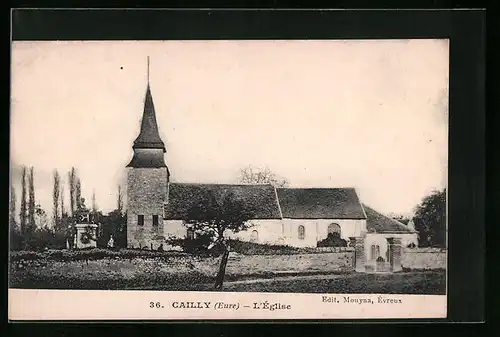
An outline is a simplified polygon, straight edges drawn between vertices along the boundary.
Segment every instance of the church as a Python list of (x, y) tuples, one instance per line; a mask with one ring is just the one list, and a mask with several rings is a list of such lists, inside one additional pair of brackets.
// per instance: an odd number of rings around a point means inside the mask
[(171, 182), (169, 169), (165, 161), (166, 146), (160, 137), (150, 85), (148, 80), (139, 134), (132, 145), (133, 156), (127, 167), (127, 244), (129, 248), (157, 249), (160, 244), (165, 245), (165, 239), (169, 237), (190, 237), (194, 235), (183, 224), (188, 205), (207, 191), (231, 192), (244, 202), (252, 205), (256, 209), (250, 230), (235, 233), (227, 233), (229, 237), (260, 243), (286, 245), (298, 247), (314, 247), (330, 233), (336, 232), (345, 240), (355, 247), (358, 253), (363, 253), (365, 262), (374, 261), (381, 256), (387, 261), (389, 257), (389, 251), (395, 247), (406, 247), (410, 245), (418, 246), (417, 233), (410, 222), (408, 226), (384, 215), (362, 203), (355, 188), (278, 188), (271, 185), (239, 184), (207, 184)]

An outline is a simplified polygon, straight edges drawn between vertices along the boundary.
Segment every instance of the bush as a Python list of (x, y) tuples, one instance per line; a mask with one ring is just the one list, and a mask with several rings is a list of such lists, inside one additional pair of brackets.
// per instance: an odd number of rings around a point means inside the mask
[(230, 250), (240, 254), (249, 255), (271, 255), (276, 254), (287, 255), (308, 252), (311, 250), (304, 248), (300, 248), (284, 245), (280, 245), (262, 244), (251, 242), (236, 240), (229, 240), (229, 244), (232, 249)]
[(184, 238), (170, 238), (166, 240), (168, 244), (174, 246), (181, 247), (183, 251), (190, 254), (203, 255), (219, 255), (224, 250), (217, 246), (211, 247), (212, 241), (212, 237), (208, 234), (198, 234), (196, 237), (191, 239), (186, 237)]
[(329, 233), (327, 237), (323, 240), (317, 242), (317, 247), (347, 247), (347, 241), (341, 238), (339, 233), (333, 232), (334, 233)]
[(49, 250), (45, 252), (25, 251), (16, 251), (10, 252), (10, 256), (11, 262), (24, 261), (46, 260), (61, 261), (71, 261), (94, 260), (109, 258), (134, 259), (135, 258), (164, 258), (169, 256), (183, 254), (178, 252), (162, 252), (143, 250), (123, 249), (125, 250), (114, 250), (95, 248), (88, 248), (90, 249), (74, 250)]
[(385, 262), (384, 258), (381, 256), (379, 256), (376, 260), (376, 262)]

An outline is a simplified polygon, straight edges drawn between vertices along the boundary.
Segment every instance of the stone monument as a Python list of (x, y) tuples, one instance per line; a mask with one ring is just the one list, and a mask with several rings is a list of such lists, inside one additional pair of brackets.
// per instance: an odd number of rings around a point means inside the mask
[(93, 248), (97, 247), (97, 231), (98, 225), (90, 221), (90, 217), (88, 211), (79, 216), (79, 220), (75, 226), (76, 230), (75, 243), (74, 247), (78, 249), (87, 248)]

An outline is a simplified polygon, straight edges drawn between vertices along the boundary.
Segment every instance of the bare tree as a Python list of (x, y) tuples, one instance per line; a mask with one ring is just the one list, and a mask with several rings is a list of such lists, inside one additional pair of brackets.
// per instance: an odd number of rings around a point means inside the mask
[(278, 176), (274, 173), (267, 167), (263, 168), (255, 168), (251, 166), (248, 166), (240, 170), (240, 182), (250, 184), (270, 184), (276, 187), (283, 187), (288, 185), (288, 180)]
[(59, 223), (59, 211), (60, 191), (60, 178), (59, 174), (57, 170), (54, 170), (54, 174), (53, 197), (53, 214), (54, 224), (56, 228)]

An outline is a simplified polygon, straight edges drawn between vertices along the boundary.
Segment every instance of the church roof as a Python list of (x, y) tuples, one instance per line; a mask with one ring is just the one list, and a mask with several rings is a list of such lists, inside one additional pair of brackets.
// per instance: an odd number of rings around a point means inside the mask
[(180, 220), (184, 218), (192, 205), (199, 201), (205, 192), (212, 192), (219, 193), (230, 192), (232, 193), (255, 211), (253, 219), (280, 219), (280, 213), (276, 198), (275, 190), (272, 185), (242, 185), (220, 184), (200, 184), (178, 183), (169, 183), (167, 199), (169, 200), (165, 206), (165, 219), (172, 220)]
[(168, 167), (165, 163), (164, 154), (160, 151), (145, 151), (141, 149), (134, 149), (133, 157), (127, 167), (140, 168), (157, 168)]
[(199, 201), (206, 191), (211, 191), (216, 193), (231, 192), (256, 211), (253, 219), (279, 219), (283, 218), (296, 219), (366, 219), (365, 214), (356, 192), (354, 188), (275, 188), (271, 185), (256, 185), (250, 184), (242, 185), (220, 184), (169, 183), (167, 202), (165, 206), (165, 220), (180, 220), (184, 218), (192, 205)]
[(415, 233), (402, 223), (398, 221), (386, 216), (363, 204), (363, 206), (367, 216), (367, 232), (384, 233)]
[(283, 217), (283, 218), (302, 219), (364, 219), (365, 215), (361, 204), (354, 188), (278, 188), (277, 193)]
[(143, 116), (142, 118), (140, 132), (137, 138), (135, 139), (133, 147), (134, 149), (139, 148), (155, 148), (162, 149), (165, 153), (165, 146), (163, 142), (160, 137), (158, 129), (153, 101), (149, 84), (148, 83), (144, 104)]

